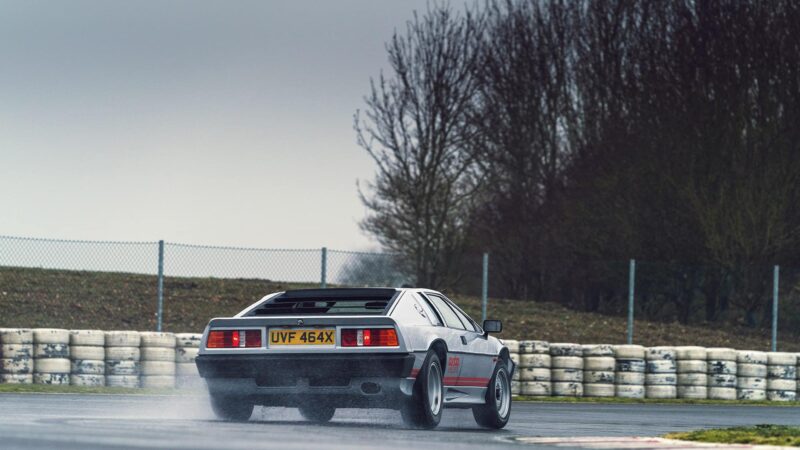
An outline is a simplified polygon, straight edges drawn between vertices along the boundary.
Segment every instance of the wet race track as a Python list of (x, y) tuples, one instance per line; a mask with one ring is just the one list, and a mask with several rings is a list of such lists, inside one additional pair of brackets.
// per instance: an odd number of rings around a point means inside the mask
[(331, 424), (315, 425), (304, 422), (294, 409), (257, 409), (248, 423), (228, 423), (215, 420), (205, 397), (29, 394), (0, 394), (0, 449), (227, 449), (279, 448), (292, 449), (364, 448), (523, 448), (655, 448), (657, 443), (646, 440), (583, 439), (578, 442), (552, 438), (574, 438), (656, 436), (669, 432), (702, 428), (767, 423), (800, 424), (800, 411), (796, 408), (735, 406), (520, 403), (514, 403), (510, 425), (502, 431), (482, 430), (476, 426), (468, 410), (445, 410), (442, 424), (436, 430), (424, 431), (404, 429), (398, 412), (385, 410), (338, 410)]

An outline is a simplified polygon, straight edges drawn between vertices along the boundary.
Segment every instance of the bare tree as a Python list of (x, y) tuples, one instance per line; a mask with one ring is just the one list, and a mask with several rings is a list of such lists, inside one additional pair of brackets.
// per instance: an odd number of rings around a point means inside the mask
[(377, 164), (377, 174), (366, 190), (358, 189), (369, 214), (362, 222), (362, 228), (375, 236), (385, 248), (405, 255), (419, 285), (444, 287), (454, 279), (456, 263), (463, 249), (466, 225), (470, 218), (472, 200), (477, 186), (473, 160), (464, 149), (470, 137), (465, 114), (473, 98), (476, 85), (474, 74), (479, 52), (477, 43), (483, 23), (468, 10), (462, 15), (445, 6), (433, 6), (421, 18), (416, 12), (404, 35), (395, 34), (387, 45), (391, 74), (372, 81), (364, 112), (357, 112), (354, 120), (359, 142)]

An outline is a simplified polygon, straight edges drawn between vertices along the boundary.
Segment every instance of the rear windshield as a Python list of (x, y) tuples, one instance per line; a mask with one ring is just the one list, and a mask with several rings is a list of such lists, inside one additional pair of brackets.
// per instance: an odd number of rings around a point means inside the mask
[(397, 291), (393, 289), (327, 289), (325, 290), (308, 290), (288, 291), (278, 296), (271, 298), (249, 312), (246, 316), (304, 315), (384, 315), (393, 301)]

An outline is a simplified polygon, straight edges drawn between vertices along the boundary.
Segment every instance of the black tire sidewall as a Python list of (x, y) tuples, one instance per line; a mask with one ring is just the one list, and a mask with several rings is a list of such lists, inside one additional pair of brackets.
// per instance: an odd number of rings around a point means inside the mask
[[(442, 366), (437, 354), (431, 350), (428, 353), (415, 383), (412, 397), (408, 400), (402, 411), (404, 420), (410, 425), (416, 428), (430, 429), (435, 427), (439, 424), (444, 408), (444, 399), (445, 389), (443, 380), (444, 374)], [(441, 384), (442, 389), (441, 396), (441, 405), (437, 414), (434, 415), (431, 410), (427, 392), (428, 378), (431, 374), (430, 368), (434, 364), (438, 365), (440, 373), (442, 377)]]

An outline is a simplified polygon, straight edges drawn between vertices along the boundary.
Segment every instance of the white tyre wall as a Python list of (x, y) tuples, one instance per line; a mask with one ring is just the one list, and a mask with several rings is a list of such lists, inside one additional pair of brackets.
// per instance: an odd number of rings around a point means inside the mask
[(728, 374), (737, 375), (737, 364), (735, 361), (721, 360), (709, 360), (707, 364), (708, 364), (708, 374)]
[(708, 377), (708, 387), (733, 388), (737, 388), (737, 379), (736, 375), (724, 374), (710, 374)]
[(33, 344), (2, 344), (0, 347), (0, 354), (3, 358), (10, 359), (17, 359), (32, 358), (34, 351)]
[(185, 377), (199, 377), (200, 375), (196, 364), (192, 363), (177, 363), (176, 366), (176, 376)]
[(105, 375), (105, 361), (101, 360), (75, 360), (74, 358), (71, 362), (71, 368), (70, 373), (78, 375)]
[(677, 381), (678, 385), (683, 386), (702, 386), (704, 387), (708, 385), (708, 375), (704, 373), (677, 373)]
[(552, 382), (552, 396), (583, 397), (583, 384), (578, 382)]
[(105, 352), (105, 360), (126, 361), (137, 361), (141, 359), (141, 353), (139, 347), (106, 347)]
[(767, 390), (767, 379), (762, 377), (737, 377), (737, 388), (741, 389), (750, 390)]
[(708, 399), (708, 388), (705, 386), (685, 386), (678, 385), (677, 390), (678, 398), (691, 399)]
[(65, 329), (39, 328), (37, 329), (33, 329), (34, 344), (64, 344), (68, 345), (70, 341), (69, 338), (69, 331)]
[(142, 360), (153, 361), (163, 361), (176, 362), (176, 351), (174, 348), (156, 347), (142, 347), (140, 350), (140, 355)]
[(615, 363), (617, 373), (618, 372), (630, 372), (645, 373), (646, 365), (644, 359), (617, 359)]
[(708, 366), (707, 361), (701, 360), (677, 360), (677, 373), (699, 373), (706, 374), (708, 371)]
[(775, 379), (767, 379), (767, 390), (773, 391), (797, 391), (797, 380)]
[(585, 383), (583, 386), (583, 397), (614, 397), (615, 393), (615, 386), (612, 384), (606, 384)]
[(566, 356), (555, 356), (551, 358), (551, 368), (556, 369), (578, 369), (583, 370), (584, 366), (584, 361), (582, 357)]
[(123, 376), (131, 376), (135, 377), (139, 375), (141, 370), (140, 363), (137, 361), (123, 361), (105, 360), (106, 371), (106, 375)]
[(644, 385), (645, 381), (645, 374), (641, 372), (616, 372), (615, 377), (615, 383), (618, 385)]
[[(502, 340), (503, 345), (505, 345), (510, 353), (519, 353), (519, 341), (510, 339), (508, 340)], [(178, 347), (187, 347), (186, 345), (182, 345), (184, 340), (178, 338), (179, 335), (175, 334)]]
[(755, 401), (766, 400), (766, 390), (744, 389), (737, 389), (737, 399), (742, 400)]
[(144, 360), (146, 361), (141, 361), (141, 375), (145, 376), (160, 375), (175, 375), (175, 362), (153, 361), (148, 361)]
[(70, 377), (69, 373), (33, 373), (33, 380), (34, 384), (53, 385), (69, 385), (70, 381)]
[(615, 371), (615, 358), (606, 356), (591, 356), (589, 357), (584, 357), (583, 362), (583, 366), (584, 370), (589, 371)]
[(568, 343), (550, 343), (550, 355), (560, 357), (583, 357), (582, 348), (581, 344)]
[(34, 374), (69, 374), (71, 367), (70, 368), (71, 363), (69, 359), (63, 358), (49, 358), (45, 359), (34, 359)]
[[(512, 382), (511, 385), (511, 394), (515, 396), (517, 396), (521, 395), (521, 387), (519, 383), (517, 382)], [(185, 384), (185, 378), (178, 378), (177, 382), (180, 386)]]
[(645, 384), (649, 386), (673, 386), (677, 385), (677, 374), (673, 373), (661, 373), (649, 374), (649, 373), (645, 375)]
[(583, 383), (583, 371), (579, 369), (551, 369), (551, 380), (554, 382), (568, 382)]
[(614, 357), (614, 350), (612, 345), (604, 344), (595, 344), (591, 345), (582, 345), (582, 353), (584, 357)]
[(590, 371), (584, 370), (584, 383), (601, 384), (614, 384), (615, 380), (615, 371)]
[(792, 380), (797, 379), (797, 370), (796, 366), (781, 366), (771, 365), (767, 366), (768, 378), (783, 379), (787, 379)]
[(549, 354), (550, 350), (550, 344), (546, 341), (528, 340), (519, 341), (519, 354)]
[(68, 344), (34, 344), (34, 358), (70, 358), (70, 348)]
[(541, 354), (520, 354), (520, 367), (551, 368), (551, 358), (549, 355)]
[(101, 360), (105, 359), (105, 348), (101, 346), (70, 346), (70, 355), (71, 359), (78, 360)]
[(71, 374), (69, 377), (70, 385), (75, 386), (105, 386), (105, 375), (87, 374)]
[(677, 359), (675, 347), (650, 347), (646, 349), (645, 358), (648, 361), (673, 360)]
[(33, 373), (33, 359), (29, 358), (4, 358), (0, 360), (0, 373), (11, 374), (28, 374)]
[(615, 396), (622, 398), (645, 398), (646, 393), (644, 385), (627, 385), (615, 384)]
[(663, 360), (646, 360), (646, 373), (672, 373), (674, 374), (677, 370), (677, 363), (673, 360)]
[(637, 345), (618, 345), (614, 347), (614, 351), (616, 359), (644, 359), (646, 352), (645, 347)]
[(767, 390), (767, 399), (770, 401), (797, 401), (796, 391), (785, 391)]
[(174, 333), (158, 332), (140, 332), (141, 342), (140, 347), (159, 347), (174, 348), (176, 345), (176, 339)]
[(796, 354), (792, 353), (778, 352), (767, 352), (768, 365), (782, 365), (797, 366), (797, 358)]
[[(512, 377), (512, 381), (520, 381), (521, 379), (520, 372), (520, 368), (516, 367), (513, 373)], [(189, 363), (177, 363), (176, 361), (176, 374), (178, 366), (187, 364)]]
[[(510, 359), (514, 362), (515, 365), (519, 366), (520, 364), (520, 358), (519, 354), (515, 353), (510, 353), (509, 355)], [(192, 348), (178, 348), (179, 351), (184, 350), (190, 349)]]
[(738, 356), (736, 350), (731, 348), (706, 348), (706, 359), (710, 360), (725, 361), (737, 361)]
[(760, 377), (764, 378), (767, 377), (768, 370), (766, 365), (743, 363), (737, 363), (737, 375), (744, 377)]
[(16, 329), (4, 328), (0, 330), (0, 343), (5, 344), (33, 344), (33, 332), (29, 329)]
[(33, 384), (33, 374), (0, 374), (0, 383), (11, 384)]
[(708, 398), (715, 400), (736, 400), (737, 396), (737, 392), (735, 388), (721, 387), (708, 387)]
[(675, 347), (677, 360), (707, 360), (706, 350), (704, 347), (688, 346), (681, 347)]
[(92, 346), (101, 347), (105, 346), (105, 332), (101, 330), (69, 330), (70, 340), (70, 346)]
[[(195, 360), (200, 350), (196, 348), (176, 348), (176, 354), (175, 361), (178, 363), (193, 363)], [(514, 361), (516, 365), (519, 362)], [(512, 356), (512, 362), (514, 359)]]
[(139, 388), (139, 376), (113, 375), (106, 375), (106, 386), (112, 387), (116, 387)]
[(105, 331), (105, 347), (139, 347), (141, 342), (140, 332), (136, 331)]
[[(202, 338), (202, 334), (198, 333), (175, 333), (176, 343), (176, 347), (191, 348), (199, 348)], [(512, 341), (516, 343), (517, 351), (512, 351), (509, 346), (509, 351), (512, 353), (518, 353), (519, 345), (518, 341)]]
[(550, 396), (552, 393), (552, 387), (550, 382), (520, 382), (520, 389), (521, 395), (534, 396)]
[(175, 388), (175, 378), (172, 376), (155, 375), (153, 376), (145, 376), (141, 377), (141, 388)]
[(673, 385), (647, 385), (645, 389), (646, 398), (661, 399), (672, 399), (677, 398), (677, 387)]
[(551, 370), (546, 368), (517, 368), (516, 373), (519, 374), (519, 380), (524, 381), (551, 381)]
[(741, 364), (745, 364), (768, 365), (768, 360), (767, 353), (765, 352), (744, 350), (745, 351), (737, 351), (737, 362)]

